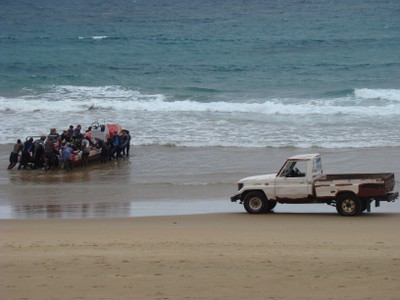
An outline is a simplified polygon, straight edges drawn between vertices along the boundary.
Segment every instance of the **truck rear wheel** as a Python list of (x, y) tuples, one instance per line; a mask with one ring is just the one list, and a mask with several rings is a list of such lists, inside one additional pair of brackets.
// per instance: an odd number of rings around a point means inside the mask
[(256, 191), (254, 191), (247, 194), (244, 199), (244, 207), (247, 212), (251, 214), (259, 214), (265, 212), (267, 208), (267, 200), (265, 196), (262, 192)]
[(343, 216), (356, 216), (362, 213), (362, 204), (359, 198), (355, 195), (350, 193), (346, 193), (341, 195), (337, 198), (336, 207), (338, 213)]
[(368, 199), (362, 199), (361, 202), (361, 207), (362, 205), (361, 212), (361, 213), (365, 211), (366, 209), (367, 211), (367, 205), (369, 204), (366, 202), (370, 200)]

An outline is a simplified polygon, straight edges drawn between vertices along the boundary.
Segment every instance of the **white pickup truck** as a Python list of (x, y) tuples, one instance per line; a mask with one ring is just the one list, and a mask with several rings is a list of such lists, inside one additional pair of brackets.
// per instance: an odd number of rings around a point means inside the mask
[(248, 177), (242, 179), (237, 183), (238, 193), (230, 198), (232, 202), (240, 201), (248, 213), (255, 214), (269, 212), (279, 203), (323, 203), (335, 206), (338, 213), (344, 216), (355, 216), (360, 214), (365, 210), (370, 212), (371, 202), (375, 200), (375, 207), (379, 206), (381, 201), (394, 202), (400, 193), (393, 191), (395, 184), (394, 173), (356, 174), (323, 174), (320, 154), (306, 154), (289, 157), (278, 173)]

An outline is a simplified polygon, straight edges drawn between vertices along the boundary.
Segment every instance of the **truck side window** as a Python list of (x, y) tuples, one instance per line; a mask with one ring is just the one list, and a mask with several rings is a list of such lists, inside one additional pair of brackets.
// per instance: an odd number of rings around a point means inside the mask
[(285, 164), (285, 165), (282, 171), (280, 176), (283, 177), (290, 177), (290, 175), (294, 165), (295, 165), (295, 162), (289, 161)]
[(305, 177), (306, 175), (307, 165), (307, 161), (299, 161), (296, 163), (295, 170), (296, 176), (294, 177)]
[(307, 162), (305, 161), (289, 161), (285, 166), (281, 174), (281, 176), (286, 177), (304, 177), (306, 176), (306, 172)]
[(313, 164), (313, 173), (320, 172), (322, 168), (322, 166), (321, 157), (317, 157), (319, 158), (314, 159)]

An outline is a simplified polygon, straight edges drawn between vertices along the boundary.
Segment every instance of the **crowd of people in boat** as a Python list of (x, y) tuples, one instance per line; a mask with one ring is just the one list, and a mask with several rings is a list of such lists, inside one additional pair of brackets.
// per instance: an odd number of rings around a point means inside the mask
[[(89, 159), (94, 158), (99, 158), (102, 164), (111, 160), (129, 157), (131, 135), (128, 130), (116, 127), (112, 130), (108, 130), (104, 137), (93, 136), (91, 125), (84, 133), (80, 124), (75, 127), (71, 125), (59, 135), (55, 127), (51, 129), (48, 135), (42, 135), (36, 138), (30, 136), (23, 142), (19, 138), (13, 147), (9, 161), (8, 170), (12, 169), (18, 164), (18, 169), (43, 169), (47, 170), (61, 167), (68, 171), (72, 169), (73, 165), (80, 163), (83, 167), (87, 166)], [(97, 123), (95, 127), (101, 126), (101, 131), (104, 131), (105, 125), (100, 125)]]

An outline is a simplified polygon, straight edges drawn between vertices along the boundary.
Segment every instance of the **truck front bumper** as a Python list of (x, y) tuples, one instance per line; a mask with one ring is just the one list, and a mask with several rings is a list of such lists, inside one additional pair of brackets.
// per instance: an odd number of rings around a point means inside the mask
[(231, 200), (231, 202), (235, 202), (239, 200), (241, 200), (241, 194), (237, 194), (235, 195), (230, 198)]

